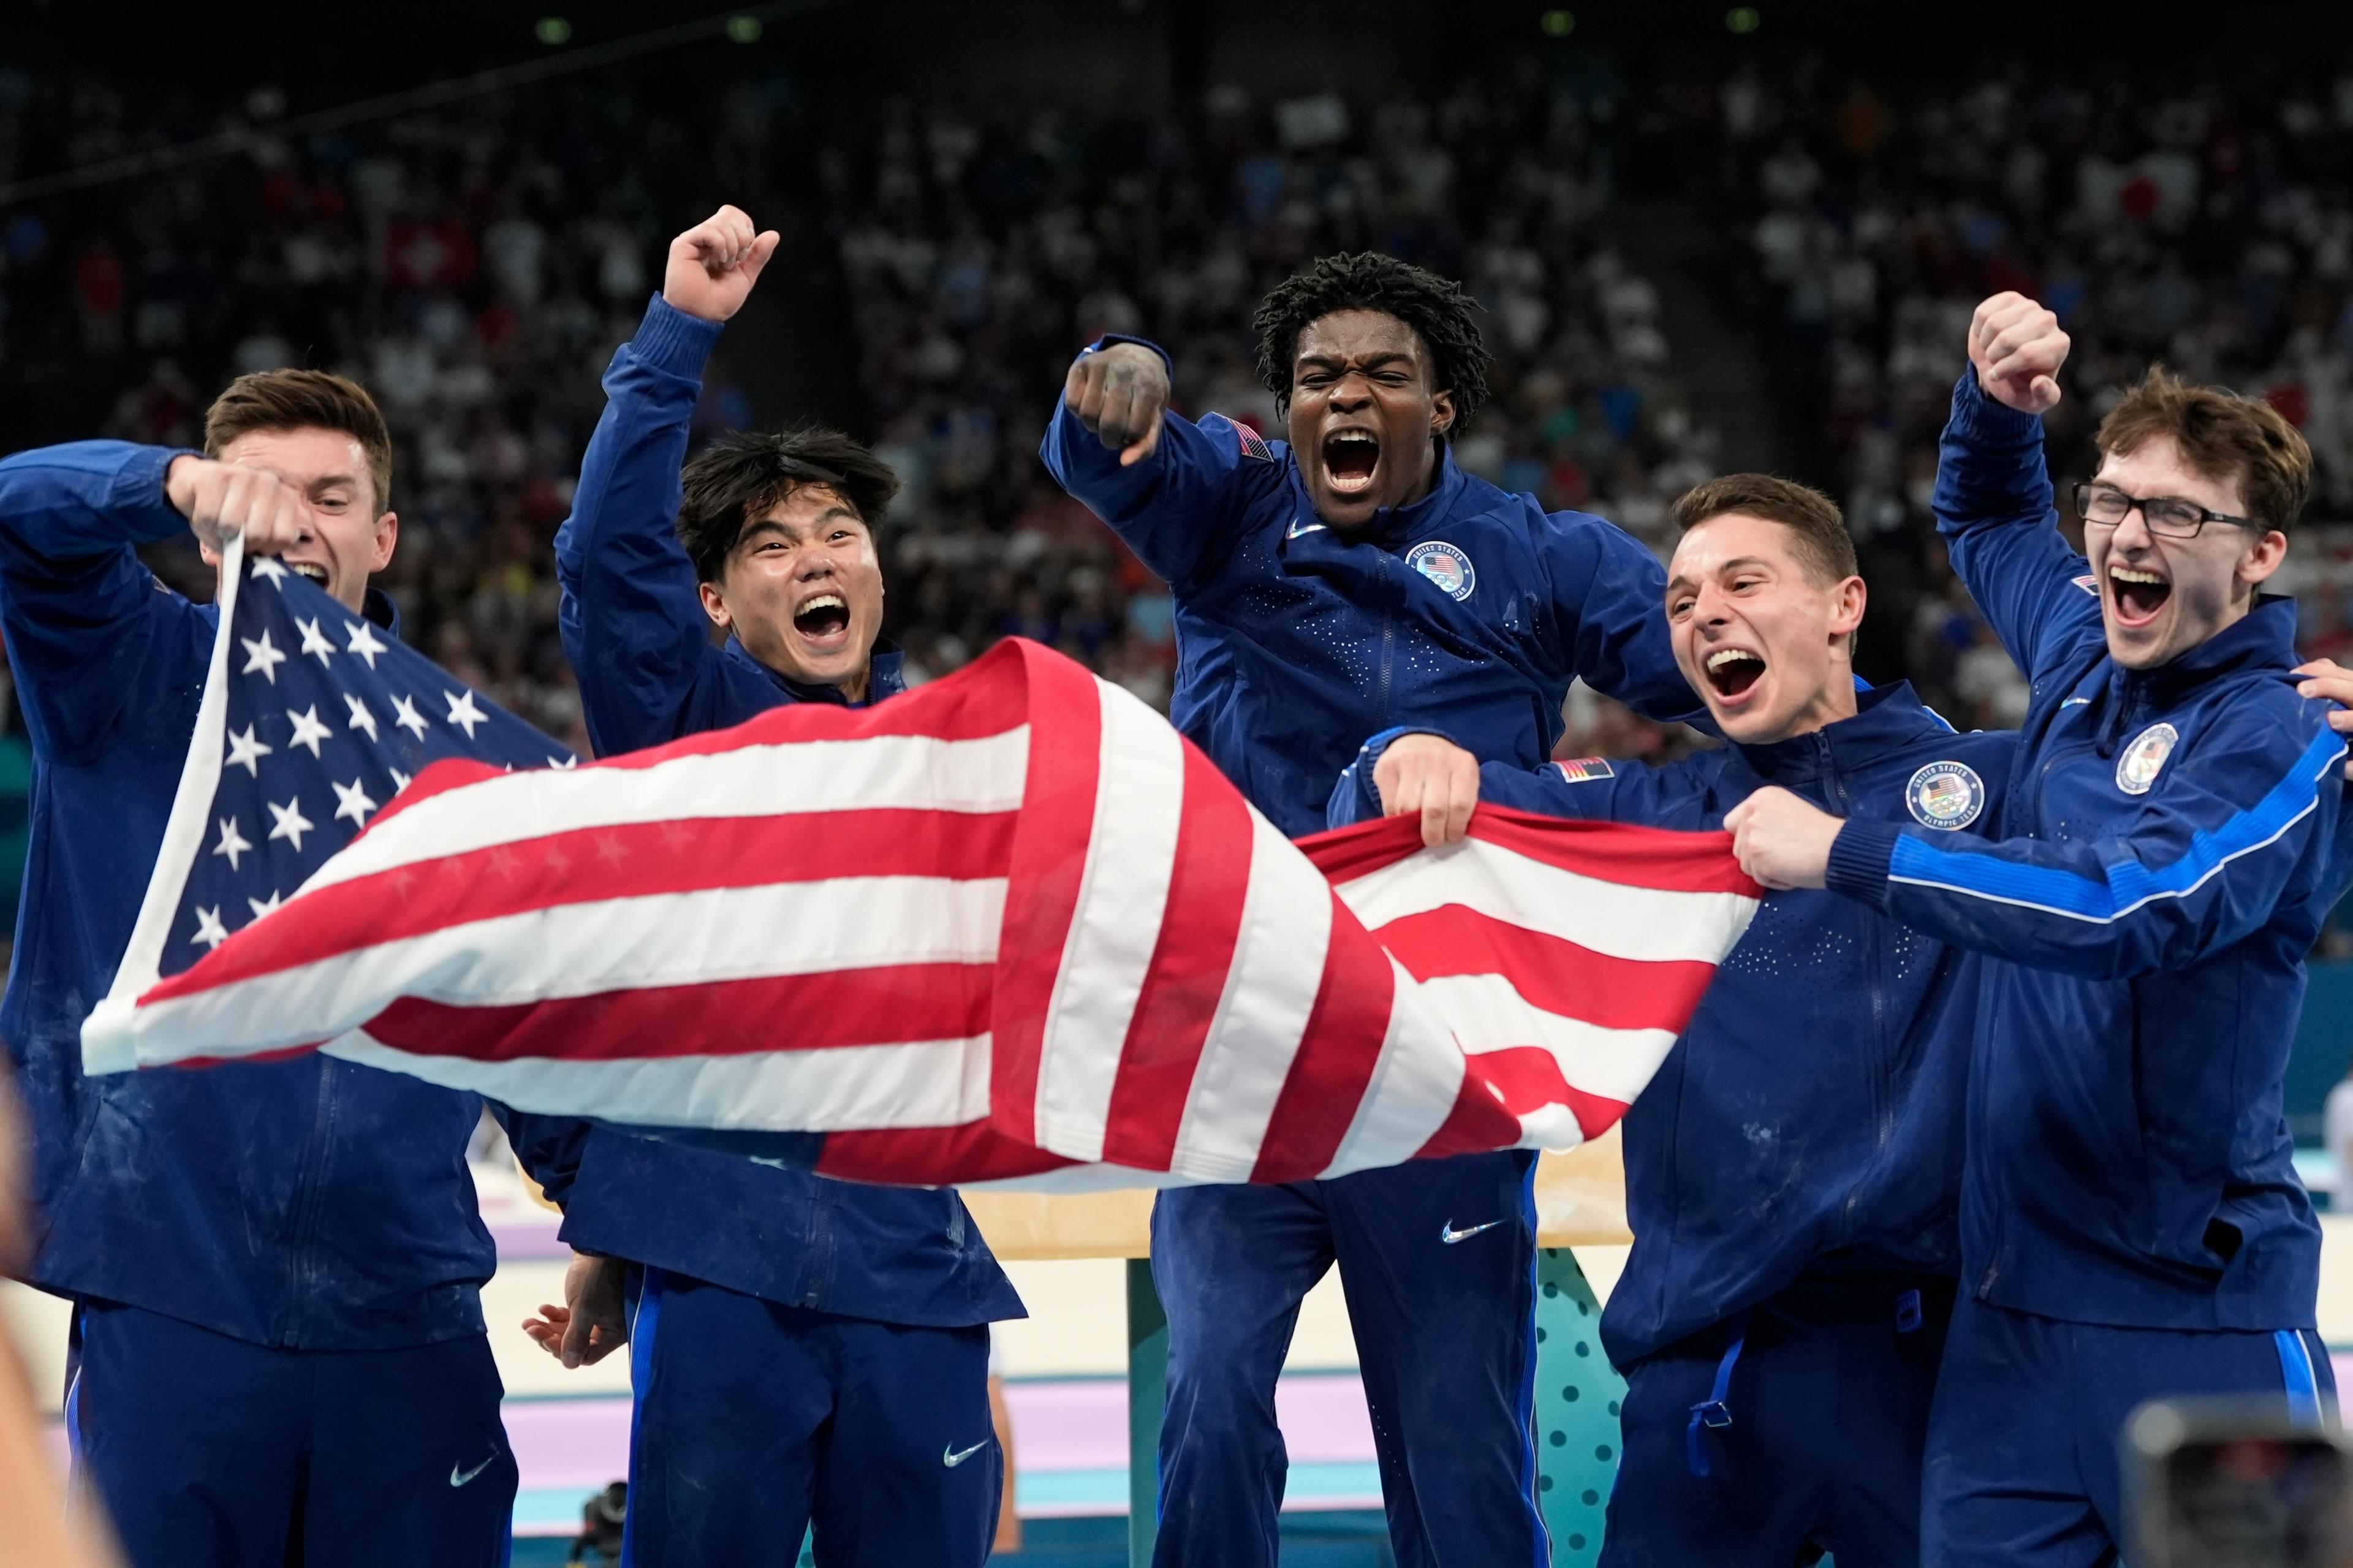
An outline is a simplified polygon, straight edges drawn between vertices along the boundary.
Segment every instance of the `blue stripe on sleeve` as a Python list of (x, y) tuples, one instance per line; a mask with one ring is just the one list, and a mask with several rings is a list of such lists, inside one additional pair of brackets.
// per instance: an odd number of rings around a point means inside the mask
[(2105, 880), (2094, 880), (2066, 870), (2030, 865), (1958, 850), (1941, 851), (1909, 833), (1898, 838), (1890, 864), (1889, 879), (2041, 910), (2095, 923), (2109, 923), (2158, 899), (2184, 897), (2206, 882), (2228, 862), (2274, 841), (2316, 807), (2318, 784), (2345, 756), (2345, 741), (2324, 726), (2292, 767), (2255, 806), (2235, 813), (2216, 830), (2195, 833), (2185, 854), (2168, 865), (2153, 868), (2132, 862), (2108, 868)]

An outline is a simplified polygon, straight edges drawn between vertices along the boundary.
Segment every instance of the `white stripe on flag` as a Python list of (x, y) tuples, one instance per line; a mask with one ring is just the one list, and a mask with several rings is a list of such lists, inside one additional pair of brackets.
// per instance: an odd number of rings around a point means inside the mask
[(1234, 961), (1196, 1069), (1177, 1136), (1175, 1160), (1189, 1172), (1224, 1171), (1231, 1181), (1247, 1181), (1318, 994), (1331, 932), (1331, 887), (1261, 815), (1251, 810), (1251, 863)]
[(1124, 1042), (1163, 924), (1183, 807), (1184, 759), (1180, 739), (1166, 721), (1124, 689), (1096, 679), (1103, 724), (1094, 825), (1063, 961), (1049, 1007), (1041, 1040), (1036, 1123), (1039, 1144), (1051, 1153), (1089, 1163), (1102, 1158), (1109, 1106)]
[(1451, 1111), (1465, 1076), (1466, 1059), (1442, 1020), (1420, 995), (1414, 979), (1391, 958), (1394, 1000), (1387, 1034), (1376, 1068), (1324, 1178), (1403, 1162), (1423, 1148)]
[(905, 808), (977, 813), (1013, 811), (1022, 804), (1029, 735), (1025, 725), (986, 739), (950, 742), (915, 735), (786, 743), (681, 756), (649, 767), (538, 770), (501, 777), (420, 801), (329, 860), (303, 888), (307, 890), (405, 865), (572, 830), (712, 817), (809, 815), (849, 809)]
[[(994, 961), (1006, 890), (1004, 879), (846, 878), (602, 900), (459, 923), (334, 958), (142, 1005), (132, 1020), (142, 1061), (249, 1054), (331, 1037), (366, 1023), (397, 995), (459, 1005), (500, 1005), (625, 990), (915, 963)], [(150, 1038), (191, 1043), (166, 1058), (151, 1054)]]
[(497, 1062), (404, 1052), (355, 1030), (327, 1046), (326, 1053), (364, 1065), (406, 1072), (450, 1088), (474, 1090), (526, 1111), (606, 1117), (616, 1121), (732, 1130), (761, 1130), (785, 1126), (816, 1131), (955, 1126), (985, 1117), (988, 1109), (990, 1037), (804, 1050), (766, 1051), (746, 1056), (691, 1056), (589, 1061), (531, 1058)]
[(1425, 852), (1338, 886), (1343, 900), (1377, 937), (1381, 927), (1398, 919), (1454, 904), (1607, 955), (1641, 961), (1685, 961), (1715, 964), (1736, 940), (1755, 909), (1754, 900), (1729, 893), (1666, 891), (1610, 882), (1551, 866), (1491, 842), (1473, 838), (1449, 848)]
[(1650, 1079), (1677, 1037), (1666, 1028), (1615, 1029), (1546, 1011), (1528, 1003), (1504, 974), (1444, 976), (1420, 983), (1423, 995), (1449, 1022), (1463, 1052), (1474, 1056), (1514, 1047), (1539, 1047), (1552, 1056), (1569, 1087), (1629, 1104)]

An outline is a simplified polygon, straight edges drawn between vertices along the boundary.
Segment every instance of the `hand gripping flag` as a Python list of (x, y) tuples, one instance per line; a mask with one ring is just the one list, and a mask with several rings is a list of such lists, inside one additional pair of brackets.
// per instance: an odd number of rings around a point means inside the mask
[[(418, 773), (443, 758), (468, 757), (514, 767), (573, 766), (570, 752), (475, 693), (365, 617), (349, 612), (318, 587), (272, 559), (246, 560), (240, 539), (227, 547), (217, 603), (219, 622), (196, 723), (154, 871), (113, 985), (91, 1023), (127, 1016), (136, 997), (164, 976), (175, 975), (278, 907)], [(90, 1071), (129, 1067), (128, 1057), (110, 1062), (85, 1050)]]
[(543, 1112), (587, 1116), (859, 1180), (1064, 1186), (1296, 1180), (1472, 1150), (1574, 1144), (1613, 1123), (1657, 1067), (1760, 896), (1730, 858), (1728, 837), (1569, 823), (1482, 807), (1464, 845), (1428, 852), (1409, 820), (1371, 824), (1291, 845), (1153, 710), (1064, 658), (1016, 639), (951, 678), (865, 710), (800, 704), (726, 730), (558, 773), (447, 763), (422, 776), (277, 912), (85, 1029), (92, 1069), (318, 1048)]

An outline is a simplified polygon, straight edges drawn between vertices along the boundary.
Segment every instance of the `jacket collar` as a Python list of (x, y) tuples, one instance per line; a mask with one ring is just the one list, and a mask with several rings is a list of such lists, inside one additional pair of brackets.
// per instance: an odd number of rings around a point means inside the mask
[(2249, 614), (2167, 664), (2147, 670), (2118, 670), (2125, 679), (2143, 684), (2157, 701), (2168, 702), (2214, 679), (2253, 666), (2293, 667), (2297, 661), (2295, 651), (2295, 602), (2287, 595), (2260, 595)]
[(385, 592), (370, 585), (364, 592), (363, 612), (365, 618), (397, 637), (400, 634), (400, 617), (397, 605)]
[[(1452, 458), (1451, 442), (1440, 446), (1436, 478), (1429, 494), (1403, 507), (1379, 509), (1362, 528), (1345, 531), (1334, 529), (1329, 531), (1342, 540), (1372, 542), (1385, 546), (1402, 541), (1451, 516), (1468, 480)], [(1313, 510), (1313, 500), (1304, 484), (1297, 451), (1291, 448), (1291, 479), (1300, 514), (1324, 521)]]
[(1872, 688), (1858, 694), (1858, 713), (1816, 731), (1774, 742), (1734, 747), (1760, 777), (1770, 779), (1844, 772), (1869, 764), (1931, 737), (1954, 731), (1920, 701), (1907, 681)]
[(905, 691), (902, 649), (886, 639), (878, 641), (871, 651), (869, 695), (864, 703), (849, 703), (837, 685), (797, 682), (760, 663), (731, 635), (728, 645), (729, 652), (760, 671), (772, 684), (796, 702), (819, 702), (848, 707), (864, 707)]

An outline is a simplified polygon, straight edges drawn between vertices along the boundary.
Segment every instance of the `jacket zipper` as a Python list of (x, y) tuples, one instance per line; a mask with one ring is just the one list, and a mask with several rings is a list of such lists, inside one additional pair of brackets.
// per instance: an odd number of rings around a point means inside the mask
[[(1886, 1008), (1879, 920), (1873, 918), (1862, 921), (1864, 972), (1870, 977), (1867, 988), (1873, 1017), (1869, 1038), (1870, 1080), (1874, 1133), (1873, 1157), (1864, 1174), (1865, 1179), (1884, 1156), (1893, 1131), (1887, 1069)], [(1817, 736), (1822, 765), (1842, 817), (1852, 817), (1854, 807), (1843, 773), (1837, 769), (1827, 739)], [(1860, 1178), (1849, 1191), (1842, 1218), (1842, 1244), (1852, 1244), (1864, 1182)]]
[(330, 1058), (319, 1058), (319, 1079), (312, 1127), (298, 1169), (289, 1241), (289, 1269), (291, 1300), (287, 1320), (281, 1324), (280, 1342), (283, 1348), (301, 1348), (305, 1335), (313, 1277), (312, 1246), (326, 1184), (324, 1175), (333, 1132), (337, 1064)]
[(1390, 580), (1391, 556), (1384, 549), (1380, 555), (1378, 569), (1383, 588), (1382, 633), (1380, 661), (1377, 696), (1378, 721), (1377, 730), (1388, 728), (1391, 722), (1390, 710), (1394, 644), (1396, 632), (1394, 595)]

